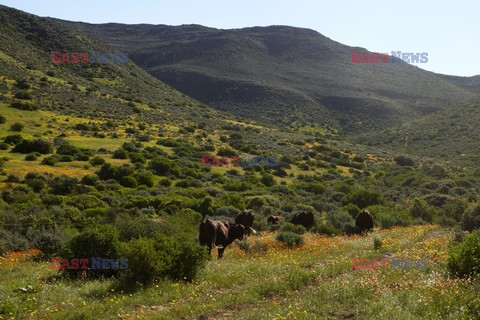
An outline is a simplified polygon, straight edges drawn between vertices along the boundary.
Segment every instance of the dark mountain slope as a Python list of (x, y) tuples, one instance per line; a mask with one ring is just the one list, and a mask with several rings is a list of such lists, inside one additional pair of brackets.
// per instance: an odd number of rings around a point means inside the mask
[(239, 115), (268, 122), (289, 124), (294, 121), (306, 123), (324, 123), (340, 126), (349, 131), (380, 128), (405, 121), (472, 97), (475, 87), (466, 86), (462, 88), (442, 77), (405, 63), (387, 63), (361, 64), (351, 63), (351, 51), (366, 49), (349, 47), (331, 40), (312, 30), (282, 26), (259, 27), (229, 30), (221, 30), (195, 25), (172, 26), (158, 25), (89, 24), (74, 23), (80, 28), (127, 52), (136, 63), (158, 78), (179, 90), (203, 102)]

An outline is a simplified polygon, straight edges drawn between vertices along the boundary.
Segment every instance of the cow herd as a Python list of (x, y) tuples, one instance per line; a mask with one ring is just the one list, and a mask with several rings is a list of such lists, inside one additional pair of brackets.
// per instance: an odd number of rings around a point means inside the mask
[[(237, 216), (234, 223), (224, 220), (219, 220), (205, 219), (200, 223), (199, 232), (199, 241), (202, 246), (207, 246), (210, 254), (213, 247), (218, 248), (218, 258), (222, 258), (225, 248), (236, 240), (243, 240), (248, 236), (256, 233), (253, 227), (254, 216), (252, 210), (246, 210)], [(362, 210), (356, 217), (355, 222), (357, 233), (366, 233), (373, 228), (374, 216), (366, 210)], [(291, 223), (295, 225), (303, 225), (307, 230), (315, 225), (315, 221), (313, 213), (309, 211), (302, 211), (295, 214), (289, 221)], [(274, 225), (285, 221), (285, 217), (272, 215), (267, 218), (268, 223)]]

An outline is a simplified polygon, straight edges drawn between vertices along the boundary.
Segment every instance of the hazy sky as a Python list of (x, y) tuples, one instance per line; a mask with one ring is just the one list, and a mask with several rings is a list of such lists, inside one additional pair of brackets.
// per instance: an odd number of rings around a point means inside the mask
[(44, 0), (0, 0), (2, 4), (41, 16), (48, 16), (62, 19), (95, 23), (115, 22), (132, 24), (141, 23), (176, 25), (193, 23), (218, 28), (237, 28), (254, 26), (283, 25), (311, 28), (334, 40), (347, 45), (364, 47), (371, 51), (386, 52), (394, 51), (413, 52), (428, 52), (429, 61), (425, 64), (416, 64), (421, 68), (440, 73), (464, 76), (480, 75), (480, 63), (476, 56), (480, 51), (480, 0), (434, 1), (391, 1), (331, 0), (327, 1), (317, 0), (274, 1), (266, 0), (141, 0), (84, 0), (76, 1)]

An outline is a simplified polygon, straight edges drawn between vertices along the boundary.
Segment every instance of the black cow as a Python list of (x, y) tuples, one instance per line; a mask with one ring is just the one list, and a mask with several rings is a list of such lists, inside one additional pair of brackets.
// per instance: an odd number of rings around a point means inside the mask
[[(254, 219), (253, 212), (249, 210), (246, 210), (238, 215), (235, 219), (235, 223), (237, 224), (241, 224), (247, 228), (252, 228)], [(248, 235), (250, 235), (250, 229), (248, 229)]]
[(200, 223), (199, 232), (199, 244), (208, 246), (210, 255), (213, 247), (218, 248), (218, 259), (222, 258), (225, 248), (235, 240), (243, 240), (249, 233), (251, 231), (255, 232), (252, 228), (246, 227), (241, 224), (230, 223), (225, 221), (218, 221), (207, 219)]
[(365, 233), (365, 235), (367, 234), (369, 230), (373, 229), (374, 223), (374, 218), (372, 214), (368, 211), (366, 210), (362, 210), (357, 216), (355, 220), (355, 224), (357, 229), (360, 233)]
[(313, 226), (314, 226), (315, 223), (313, 213), (309, 211), (303, 211), (296, 213), (290, 221), (290, 223), (297, 225), (301, 225), (308, 229)]

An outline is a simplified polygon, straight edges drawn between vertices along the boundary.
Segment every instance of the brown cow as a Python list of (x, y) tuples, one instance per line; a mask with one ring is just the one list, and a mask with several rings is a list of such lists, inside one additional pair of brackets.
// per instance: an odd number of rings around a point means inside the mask
[(302, 211), (297, 213), (296, 213), (290, 221), (290, 223), (297, 225), (301, 225), (308, 229), (314, 225), (315, 223), (313, 213), (309, 211)]
[[(253, 212), (250, 210), (246, 210), (238, 215), (235, 219), (235, 223), (237, 224), (241, 224), (247, 228), (252, 228), (254, 219)], [(250, 229), (248, 229), (248, 235), (250, 235)]]
[(222, 258), (225, 248), (235, 240), (237, 239), (242, 240), (248, 235), (249, 231), (254, 231), (252, 228), (246, 227), (240, 224), (236, 224), (223, 221), (218, 221), (207, 219), (200, 223), (199, 232), (199, 240), (200, 244), (208, 246), (210, 255), (213, 247), (218, 248), (218, 259)]
[(357, 216), (355, 220), (355, 223), (357, 230), (361, 233), (365, 232), (363, 233), (367, 234), (369, 230), (373, 229), (373, 216), (370, 212), (366, 210), (362, 210)]
[(284, 217), (280, 216), (272, 215), (270, 216), (269, 216), (267, 220), (268, 224), (272, 224), (274, 225), (280, 222), (283, 222), (285, 220)]

